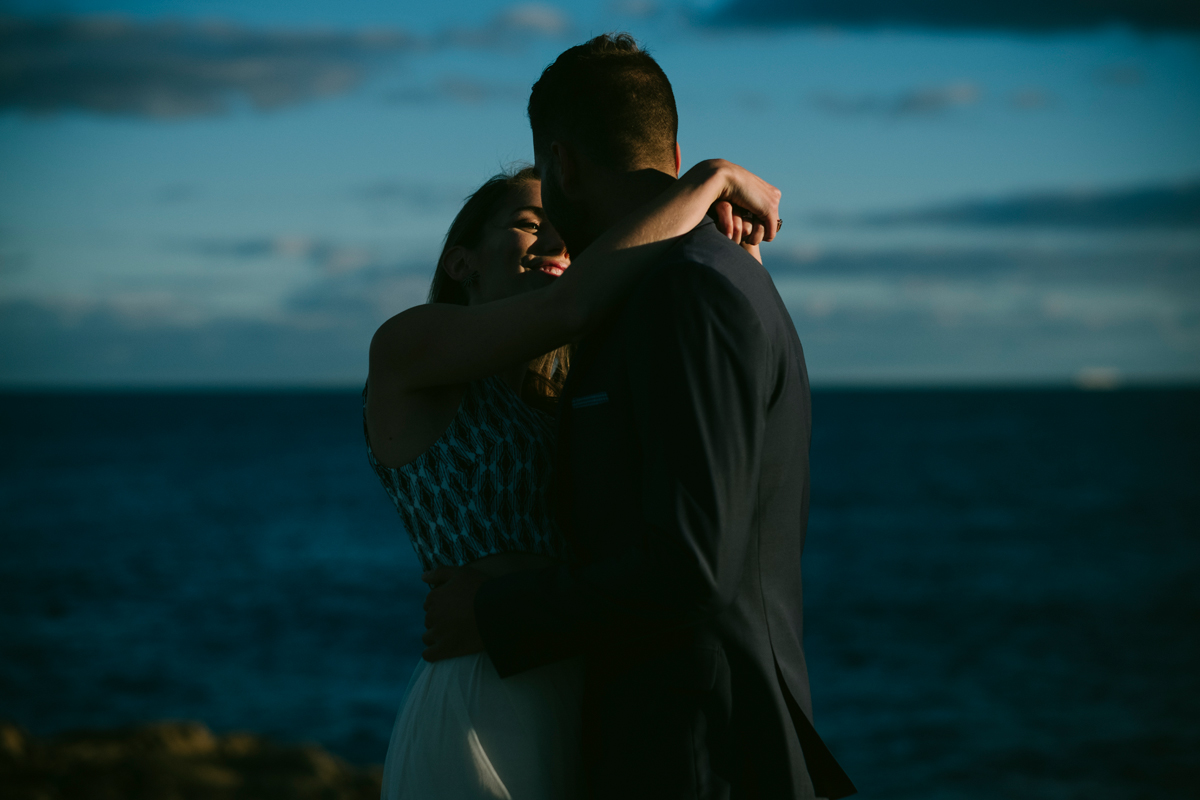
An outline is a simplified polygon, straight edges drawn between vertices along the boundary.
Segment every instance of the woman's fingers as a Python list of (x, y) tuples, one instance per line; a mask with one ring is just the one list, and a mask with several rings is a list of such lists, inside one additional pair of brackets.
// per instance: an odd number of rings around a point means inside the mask
[(443, 566), (422, 574), (421, 579), (424, 582), (435, 588), (447, 582), (452, 576), (455, 568)]
[(764, 240), (769, 241), (773, 238), (778, 228), (779, 212), (779, 205), (781, 198), (780, 190), (740, 166), (725, 162), (725, 168), (729, 170), (728, 195), (731, 200), (746, 209), (764, 225)]
[(763, 202), (766, 207), (763, 212), (755, 214), (763, 227), (763, 240), (768, 241), (773, 239), (779, 226), (779, 203), (781, 199), (781, 192), (775, 187), (762, 181)]
[(763, 223), (758, 220), (753, 220), (751, 230), (748, 236), (744, 237), (743, 243), (757, 246), (764, 240), (766, 229)]
[(749, 212), (745, 211), (738, 221), (740, 223), (735, 242), (742, 245), (757, 245), (762, 242), (765, 234), (765, 225), (758, 217), (751, 216)]
[(456, 636), (441, 632), (426, 631), (420, 638), (427, 648), (422, 652), (422, 658), (430, 663), (450, 658), (472, 654), (483, 650), (482, 644), (460, 636)]
[(723, 235), (730, 239), (735, 237), (737, 230), (738, 219), (730, 202), (726, 200), (721, 200), (716, 203), (714, 207), (715, 213), (715, 218), (718, 228)]
[(741, 223), (741, 228), (739, 237), (737, 243), (740, 244), (744, 243), (748, 239), (753, 227), (753, 217), (749, 218), (742, 218)]

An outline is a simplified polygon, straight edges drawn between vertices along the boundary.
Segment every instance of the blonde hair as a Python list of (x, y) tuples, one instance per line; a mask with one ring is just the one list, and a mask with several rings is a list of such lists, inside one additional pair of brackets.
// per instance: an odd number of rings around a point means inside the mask
[[(450, 303), (467, 306), (468, 297), (465, 287), (444, 269), (445, 258), (449, 249), (459, 246), (474, 250), (481, 242), (487, 225), (512, 190), (527, 183), (539, 181), (538, 173), (530, 166), (494, 175), (468, 197), (448, 229), (432, 280), (428, 298), (428, 303)], [(531, 360), (522, 385), (522, 398), (531, 405), (549, 413), (553, 412), (569, 368), (571, 346), (565, 345)]]

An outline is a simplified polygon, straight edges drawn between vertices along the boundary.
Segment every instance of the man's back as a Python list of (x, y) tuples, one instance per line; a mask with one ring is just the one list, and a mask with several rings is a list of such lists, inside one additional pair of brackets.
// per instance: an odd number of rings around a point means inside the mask
[(763, 796), (812, 796), (809, 774), (821, 796), (840, 797), (855, 791), (811, 728), (807, 674), (801, 644), (801, 557), (808, 507), (809, 390), (800, 341), (767, 272), (707, 223), (682, 240), (639, 286), (608, 326), (584, 341), (563, 399), (559, 457), (561, 520), (586, 567), (580, 577), (593, 583), (604, 612), (596, 614), (588, 648), (588, 742), (599, 796), (722, 796), (756, 786)]

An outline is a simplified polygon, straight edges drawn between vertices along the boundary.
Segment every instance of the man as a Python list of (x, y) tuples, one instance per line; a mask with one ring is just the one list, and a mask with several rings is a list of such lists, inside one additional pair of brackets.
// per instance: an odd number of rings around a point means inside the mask
[[(560, 405), (556, 487), (560, 524), (577, 557), (574, 564), (486, 579), (459, 571), (429, 595), (430, 636), (482, 642), (501, 677), (579, 654), (585, 655), (584, 746), (591, 795), (602, 798), (839, 798), (856, 791), (814, 731), (801, 634), (801, 555), (808, 511), (809, 387), (800, 341), (769, 276), (754, 259), (707, 222), (682, 238), (633, 290), (624, 305), (580, 343)], [(564, 52), (533, 87), (528, 107), (545, 211), (572, 252), (580, 252), (612, 223), (668, 186), (678, 173), (677, 116), (672, 90), (660, 67), (626, 35), (600, 37)]]

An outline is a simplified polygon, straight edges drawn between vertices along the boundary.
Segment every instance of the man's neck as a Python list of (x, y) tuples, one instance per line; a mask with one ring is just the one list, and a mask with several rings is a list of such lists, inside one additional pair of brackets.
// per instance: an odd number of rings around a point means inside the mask
[(640, 206), (662, 193), (677, 180), (674, 176), (656, 169), (647, 168), (630, 172), (607, 174), (598, 192), (593, 197), (591, 208), (593, 239)]

